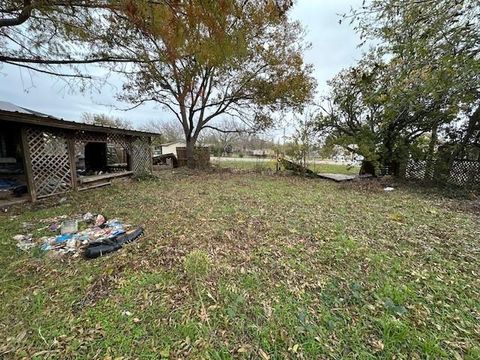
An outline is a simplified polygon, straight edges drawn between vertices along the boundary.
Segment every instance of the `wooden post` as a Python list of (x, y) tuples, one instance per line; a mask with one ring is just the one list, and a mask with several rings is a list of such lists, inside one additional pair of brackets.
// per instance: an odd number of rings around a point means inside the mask
[[(71, 183), (72, 189), (76, 191), (78, 189), (77, 176), (76, 169), (75, 148), (75, 143), (74, 139), (69, 137), (68, 139), (67, 137), (68, 152), (71, 174)], [(75, 136), (75, 134), (72, 135)]]
[(153, 174), (153, 151), (152, 138), (150, 137), (148, 137), (149, 152), (150, 162), (150, 174)]
[(126, 148), (126, 152), (127, 170), (129, 171), (133, 171), (132, 161), (133, 143), (133, 139), (130, 137), (128, 137)]
[(275, 167), (276, 165), (276, 172), (278, 173), (280, 169), (279, 168), (279, 151), (278, 148), (275, 152), (275, 156), (276, 162)]
[(31, 159), (30, 148), (28, 142), (26, 131), (26, 127), (22, 125), (21, 132), (21, 139), (23, 154), (25, 174), (26, 173), (28, 191), (32, 202), (35, 202), (37, 199), (35, 186)]

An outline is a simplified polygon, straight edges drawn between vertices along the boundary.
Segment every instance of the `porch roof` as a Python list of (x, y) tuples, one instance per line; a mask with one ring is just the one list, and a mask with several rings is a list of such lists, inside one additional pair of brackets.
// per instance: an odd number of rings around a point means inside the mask
[(161, 135), (157, 133), (126, 129), (97, 125), (82, 123), (63, 119), (40, 113), (35, 111), (20, 107), (11, 103), (0, 101), (0, 121), (5, 121), (24, 124), (57, 128), (71, 130), (95, 132), (106, 133), (111, 133), (122, 134), (131, 136), (146, 137), (158, 136)]

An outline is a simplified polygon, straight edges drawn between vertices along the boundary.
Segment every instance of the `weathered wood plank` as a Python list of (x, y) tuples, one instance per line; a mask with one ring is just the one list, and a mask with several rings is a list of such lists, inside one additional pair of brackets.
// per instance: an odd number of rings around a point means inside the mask
[(77, 190), (78, 186), (77, 185), (76, 162), (75, 155), (75, 143), (73, 139), (67, 139), (68, 150), (68, 154), (70, 163), (71, 177), (71, 183), (73, 190)]
[(24, 165), (27, 181), (27, 185), (29, 194), (32, 202), (35, 202), (37, 199), (36, 190), (34, 184), (33, 172), (32, 167), (30, 148), (29, 146), (25, 127), (21, 127), (21, 136), (22, 148), (24, 156)]
[(86, 184), (95, 182), (103, 180), (118, 178), (133, 175), (133, 171), (124, 171), (126, 172), (112, 173), (99, 175), (95, 175), (83, 177), (79, 178), (80, 185), (81, 184)]
[(97, 188), (113, 185), (112, 184), (111, 182), (105, 182), (103, 183), (95, 184), (90, 186), (78, 188), (80, 189), (77, 191), (84, 191)]
[(338, 182), (350, 181), (356, 178), (358, 176), (354, 175), (339, 174), (329, 173), (317, 173), (318, 177), (326, 179), (331, 180)]

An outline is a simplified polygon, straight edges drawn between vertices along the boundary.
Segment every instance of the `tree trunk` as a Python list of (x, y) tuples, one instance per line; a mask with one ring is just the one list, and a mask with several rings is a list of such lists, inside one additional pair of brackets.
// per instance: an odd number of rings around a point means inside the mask
[(368, 160), (363, 160), (361, 166), (359, 173), (359, 175), (366, 175), (377, 176), (376, 170), (375, 166), (373, 162)]
[(384, 144), (385, 148), (385, 153), (381, 155), (380, 162), (380, 174), (376, 175), (393, 175), (395, 171), (394, 166), (395, 168), (394, 159), (394, 138), (393, 131), (390, 131), (386, 137)]
[(460, 155), (465, 156), (466, 149), (468, 146), (468, 144), (476, 129), (480, 128), (480, 106), (478, 106), (474, 113), (470, 116), (468, 124), (466, 131), (457, 148), (454, 155), (454, 158), (458, 158)]
[(432, 181), (434, 173), (433, 170), (434, 168), (435, 146), (437, 142), (438, 138), (438, 126), (439, 125), (435, 124), (432, 130), (431, 135), (431, 139), (429, 145), (427, 157), (425, 176), (429, 178), (427, 179)]
[(197, 164), (196, 163), (194, 149), (195, 151), (195, 147), (196, 139), (192, 138), (190, 138), (186, 140), (186, 146), (187, 162), (187, 166), (190, 168), (195, 168)]

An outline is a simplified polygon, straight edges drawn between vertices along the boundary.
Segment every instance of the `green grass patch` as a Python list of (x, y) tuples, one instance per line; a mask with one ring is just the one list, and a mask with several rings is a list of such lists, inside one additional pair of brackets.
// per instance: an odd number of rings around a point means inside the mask
[[(235, 160), (213, 160), (212, 163), (217, 166), (222, 168), (226, 168), (244, 171), (265, 172), (271, 172), (276, 170), (276, 160), (272, 159), (245, 159), (240, 158)], [(358, 174), (360, 168), (357, 166), (352, 166), (339, 164), (311, 163), (307, 166), (312, 170), (318, 173), (326, 173), (349, 174), (353, 175)]]
[[(159, 179), (120, 183), (110, 188), (70, 195), (63, 205), (12, 210), (0, 215), (0, 302), (0, 357), (48, 359), (67, 358), (189, 358), (194, 359), (265, 358), (386, 358), (479, 358), (480, 278), (480, 222), (478, 214), (464, 211), (465, 200), (446, 199), (437, 194), (421, 193), (399, 184), (393, 192), (384, 192), (382, 187), (366, 187), (291, 176), (219, 172), (206, 173), (175, 170), (162, 173)], [(58, 260), (37, 252), (22, 252), (16, 248), (11, 236), (40, 228), (40, 219), (64, 214), (71, 215), (88, 211), (97, 212), (145, 227), (145, 236), (114, 254), (90, 261), (79, 258)]]

